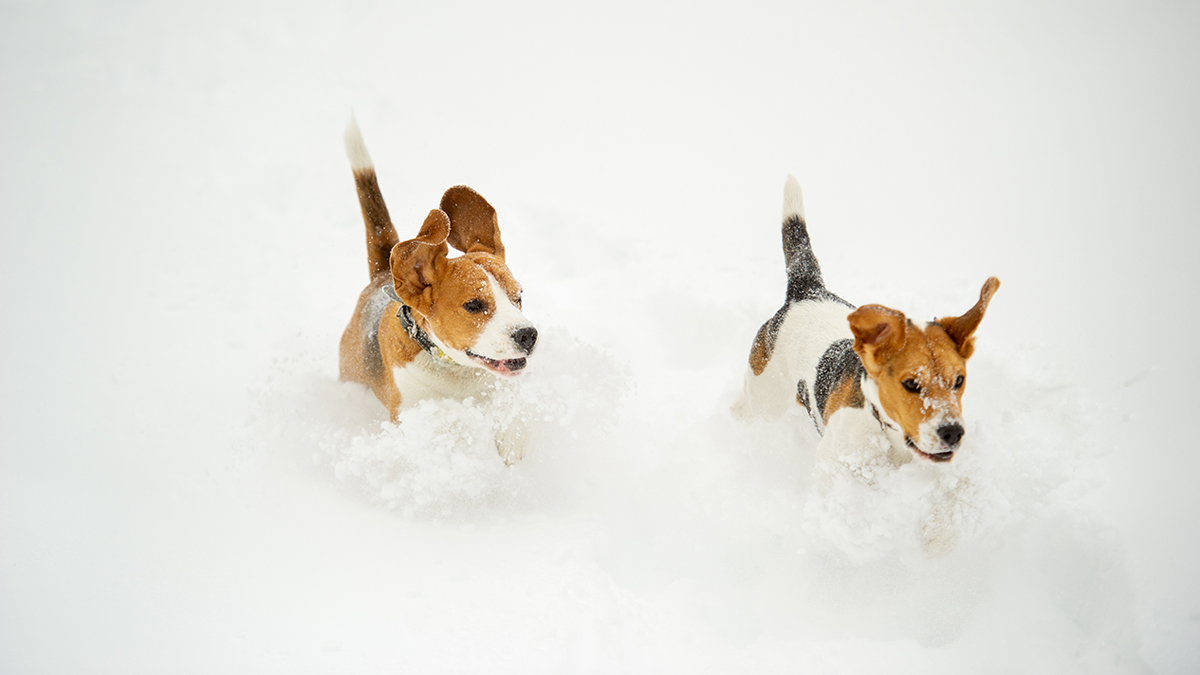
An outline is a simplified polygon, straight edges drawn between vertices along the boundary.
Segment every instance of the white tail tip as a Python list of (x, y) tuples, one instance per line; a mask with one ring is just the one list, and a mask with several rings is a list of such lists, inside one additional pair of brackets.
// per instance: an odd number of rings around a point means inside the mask
[(794, 216), (799, 218), (802, 222), (805, 220), (802, 191), (799, 183), (795, 177), (789, 174), (785, 183), (785, 190), (783, 208), (783, 220), (785, 221)]
[(368, 152), (360, 130), (352, 113), (351, 118), (346, 128), (344, 136), (345, 147), (351, 166), (354, 171), (373, 169), (373, 162)]

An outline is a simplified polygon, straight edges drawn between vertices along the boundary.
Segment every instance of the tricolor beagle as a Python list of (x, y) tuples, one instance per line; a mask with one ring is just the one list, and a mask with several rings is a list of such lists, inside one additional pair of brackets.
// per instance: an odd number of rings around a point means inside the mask
[[(876, 304), (857, 308), (826, 289), (806, 228), (801, 191), (797, 180), (789, 175), (785, 188), (782, 234), (788, 281), (786, 304), (758, 331), (750, 352), (744, 392), (732, 409), (742, 420), (755, 416), (777, 419), (793, 401), (804, 407), (823, 437), (821, 446), (838, 447), (827, 432), (836, 429), (878, 429), (890, 442), (889, 455), (897, 462), (908, 462), (912, 456), (935, 462), (948, 462), (960, 447), (965, 432), (960, 401), (966, 385), (966, 362), (974, 350), (974, 334), (1000, 281), (993, 276), (984, 283), (978, 303), (961, 316), (940, 318), (919, 328), (901, 312)], [(872, 416), (870, 424), (830, 425), (835, 415)]]
[[(521, 287), (506, 265), (495, 209), (479, 194), (467, 186), (453, 186), (443, 194), (439, 208), (429, 212), (415, 239), (399, 242), (378, 186), (374, 167), (356, 123), (351, 120), (344, 138), (366, 228), (369, 279), (340, 342), (340, 378), (368, 385), (397, 422), (400, 410), (425, 398), (467, 398), (490, 387), (492, 375), (515, 376), (525, 368), (539, 333), (521, 311)], [(448, 244), (464, 254), (455, 258), (448, 258)]]

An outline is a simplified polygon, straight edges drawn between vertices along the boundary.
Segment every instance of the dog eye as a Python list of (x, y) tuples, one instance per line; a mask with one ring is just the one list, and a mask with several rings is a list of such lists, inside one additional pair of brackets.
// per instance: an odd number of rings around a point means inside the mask
[(907, 379), (901, 383), (905, 390), (911, 393), (920, 393), (920, 386), (915, 379)]
[(462, 305), (463, 309), (472, 314), (477, 314), (486, 311), (487, 305), (482, 299), (474, 299), (467, 302)]
[(522, 296), (519, 292), (518, 294), (515, 301), (515, 305), (519, 310), (522, 306)]
[(957, 390), (961, 388), (964, 384), (965, 380), (964, 376), (958, 375), (953, 384), (953, 389)]

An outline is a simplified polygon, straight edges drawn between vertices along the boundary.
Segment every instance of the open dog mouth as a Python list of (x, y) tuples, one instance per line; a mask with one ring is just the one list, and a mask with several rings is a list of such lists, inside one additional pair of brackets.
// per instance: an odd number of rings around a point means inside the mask
[(496, 373), (509, 376), (515, 375), (526, 367), (527, 363), (527, 359), (523, 357), (514, 359), (500, 360), (491, 359), (474, 353), (466, 349), (466, 354), (471, 358)]
[(953, 457), (954, 451), (949, 451), (938, 453), (926, 453), (918, 447), (910, 436), (905, 435), (906, 446), (919, 456), (925, 459), (936, 462), (943, 462), (950, 461)]

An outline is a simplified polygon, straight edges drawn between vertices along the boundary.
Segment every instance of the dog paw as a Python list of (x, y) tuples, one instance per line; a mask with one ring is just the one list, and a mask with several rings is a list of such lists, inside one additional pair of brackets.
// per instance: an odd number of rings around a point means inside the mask
[(498, 429), (495, 438), (497, 450), (506, 465), (512, 465), (524, 458), (527, 448), (527, 436), (524, 425), (516, 422), (512, 422)]
[(924, 525), (922, 535), (922, 550), (927, 558), (934, 558), (942, 556), (950, 552), (956, 545), (958, 537), (952, 522), (939, 511), (935, 511)]

